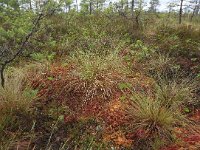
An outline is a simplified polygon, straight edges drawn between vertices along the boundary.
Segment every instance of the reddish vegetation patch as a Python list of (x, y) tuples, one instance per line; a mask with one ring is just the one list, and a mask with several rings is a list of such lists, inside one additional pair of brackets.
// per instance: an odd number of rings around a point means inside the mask
[[(121, 129), (126, 126), (130, 121), (124, 109), (125, 105), (120, 98), (128, 91), (124, 90), (123, 92), (115, 92), (108, 102), (98, 97), (93, 97), (92, 101), (87, 101), (87, 103), (82, 103), (85, 95), (84, 90), (81, 89), (82, 84), (80, 80), (69, 75), (70, 71), (74, 68), (72, 66), (64, 67), (53, 65), (48, 71), (40, 75), (36, 75), (33, 79), (31, 78), (33, 88), (37, 89), (39, 90), (38, 94), (39, 100), (42, 103), (47, 104), (52, 101), (55, 101), (60, 104), (68, 106), (72, 111), (73, 109), (73, 114), (64, 116), (64, 122), (68, 123), (77, 121), (81, 119), (94, 118), (98, 121), (103, 122), (103, 139), (108, 142), (112, 141), (116, 145), (126, 147), (131, 147), (134, 142), (134, 140), (146, 138), (146, 134), (144, 130), (138, 130), (132, 133), (126, 133)], [(188, 149), (192, 149), (192, 146), (197, 148), (200, 144), (200, 134), (195, 134), (181, 128), (176, 128), (177, 137), (181, 140), (177, 145), (171, 145), (161, 149), (164, 150), (173, 150)], [(151, 87), (154, 83), (152, 80), (137, 72), (134, 77), (130, 77), (131, 83), (135, 92), (139, 92), (144, 91), (151, 96)], [(196, 111), (193, 116), (190, 117), (194, 120), (200, 121), (200, 111)], [(70, 87), (69, 85), (74, 85)]]
[(101, 112), (99, 116), (100, 117), (102, 118), (107, 126), (107, 129), (108, 131), (115, 130), (120, 126), (124, 124), (127, 120), (126, 121), (124, 110), (123, 112), (123, 107), (122, 103), (118, 100), (114, 100), (110, 102), (109, 103), (106, 107), (105, 105), (104, 109)]
[[(39, 90), (38, 96), (40, 101), (46, 104), (50, 102), (55, 101), (59, 103), (64, 103), (68, 106), (73, 110), (77, 110), (77, 109), (80, 105), (86, 98), (88, 93), (94, 92), (93, 89), (86, 89), (91, 87), (89, 86), (91, 85), (87, 85), (88, 83), (70, 74), (73, 70), (73, 66), (64, 67), (60, 65), (52, 65), (47, 71), (41, 74), (36, 74), (34, 78), (33, 77), (32, 79), (33, 75), (29, 76), (32, 83), (32, 87)], [(153, 83), (151, 79), (147, 77), (146, 77), (140, 73), (137, 73), (133, 76), (127, 77), (129, 82), (131, 83), (135, 92), (144, 92), (150, 93), (151, 87)], [(109, 87), (112, 89), (112, 93), (110, 97), (111, 98), (113, 98), (119, 90), (114, 87)], [(92, 99), (96, 101), (101, 101), (102, 99), (101, 94), (93, 96), (92, 95)]]
[(170, 146), (163, 148), (160, 149), (162, 150), (179, 150), (181, 148), (177, 145), (170, 145)]
[(200, 145), (200, 135), (198, 134), (194, 135), (191, 135), (187, 137), (185, 137), (183, 138), (184, 142), (187, 142), (189, 144), (194, 145), (199, 142)]
[[(186, 134), (184, 137), (180, 137), (179, 141), (180, 139), (179, 143), (172, 145), (169, 146), (161, 149), (162, 150), (199, 150), (200, 146), (200, 135), (198, 134), (194, 135), (196, 134), (192, 135), (191, 134), (189, 135), (186, 136)], [(180, 134), (185, 134), (183, 133), (182, 133)]]
[[(49, 70), (46, 72), (42, 74), (38, 75), (33, 79), (31, 79), (32, 81), (32, 87), (39, 90), (38, 94), (39, 100), (45, 104), (47, 104), (53, 101), (55, 101), (58, 103), (63, 103), (70, 107), (70, 109), (75, 110), (78, 108), (79, 108), (81, 99), (83, 94), (83, 91), (74, 89), (74, 87), (75, 87), (81, 84), (80, 82), (79, 84), (76, 78), (69, 77), (69, 73), (72, 67), (73, 66), (67, 67), (55, 66), (51, 66)], [(74, 85), (75, 84), (73, 87), (69, 87), (70, 84), (72, 84), (72, 81)]]
[(132, 145), (134, 141), (130, 139), (127, 139), (125, 135), (122, 131), (115, 131), (117, 132), (113, 132), (109, 134), (104, 134), (103, 140), (109, 142), (107, 141), (112, 141), (114, 144), (115, 142), (116, 148), (120, 149), (121, 146), (128, 148), (130, 148)]
[(121, 129), (124, 125), (128, 123), (128, 118), (126, 117), (126, 113), (123, 111), (124, 107), (123, 103), (120, 100), (118, 96), (117, 98), (109, 102), (100, 113), (98, 117), (104, 122), (105, 126), (103, 139), (106, 141), (111, 141), (116, 144), (115, 145), (119, 146), (130, 147), (132, 144), (132, 139), (128, 139), (126, 136), (126, 132), (125, 134)]
[[(175, 127), (175, 132), (178, 139), (178, 142), (176, 144), (168, 146), (161, 150), (184, 150), (182, 149), (187, 150), (199, 150), (200, 148), (200, 134), (199, 125), (198, 127), (197, 125), (195, 130), (193, 129), (176, 128)], [(199, 110), (195, 110), (194, 114), (191, 116), (190, 117), (190, 118), (198, 123), (200, 123), (200, 115)]]

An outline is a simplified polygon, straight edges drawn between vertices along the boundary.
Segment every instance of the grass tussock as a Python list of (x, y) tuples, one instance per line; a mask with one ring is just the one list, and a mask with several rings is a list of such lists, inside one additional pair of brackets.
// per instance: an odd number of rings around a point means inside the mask
[[(24, 71), (25, 70), (12, 68), (10, 69), (9, 69), (6, 75), (6, 84), (5, 88), (0, 87), (0, 135), (2, 136), (6, 134), (9, 137), (10, 134), (7, 133), (7, 131), (12, 131), (14, 132), (20, 130), (27, 130), (32, 125), (26, 123), (27, 120), (31, 120), (29, 112), (32, 101), (32, 99), (36, 97), (37, 92), (32, 90), (30, 89), (32, 88), (25, 87), (27, 75)], [(2, 142), (1, 139), (0, 142)]]
[(104, 76), (110, 76), (113, 74), (117, 74), (124, 75), (129, 72), (128, 71), (128, 70), (124, 63), (122, 58), (116, 53), (112, 53), (108, 55), (104, 56), (99, 56), (94, 54), (78, 53), (73, 59), (77, 69), (74, 71), (75, 75), (79, 76), (81, 79), (85, 80), (89, 80), (91, 81), (100, 78)]
[(130, 100), (126, 106), (126, 112), (130, 121), (128, 127), (128, 132), (133, 132), (134, 134), (133, 138), (136, 139), (135, 144), (134, 143), (135, 148), (148, 149), (159, 149), (164, 146), (173, 143), (177, 140), (176, 132), (176, 128), (186, 128), (190, 127), (190, 131), (194, 133), (199, 132), (194, 128), (198, 128), (198, 124), (188, 118), (186, 114), (192, 111), (188, 107), (189, 105), (193, 105), (196, 103), (195, 94), (194, 94), (197, 87), (197, 80), (189, 78), (184, 79), (179, 76), (178, 78), (172, 78), (172, 79), (159, 76), (161, 77), (156, 81), (155, 88), (153, 91), (152, 95), (134, 93)]
[(81, 82), (86, 86), (82, 88), (86, 89), (86, 95), (89, 99), (94, 97), (98, 95), (102, 95), (100, 96), (105, 99), (109, 98), (112, 94), (117, 88), (117, 84), (125, 79), (126, 79), (126, 75), (130, 73), (129, 69), (125, 65), (122, 58), (121, 59), (117, 53), (113, 53), (108, 55), (104, 57), (93, 54), (87, 54), (83, 53), (85, 54), (79, 54), (74, 57), (72, 63), (73, 61), (75, 65), (75, 69), (72, 73), (73, 76), (78, 77)]
[(163, 103), (160, 97), (152, 98), (150, 98), (144, 95), (139, 95), (141, 96), (135, 96), (132, 98), (132, 102), (127, 106), (127, 113), (130, 120), (128, 129), (129, 127), (129, 132), (131, 131), (135, 133), (134, 139), (135, 138), (136, 138), (134, 146), (138, 148), (145, 149), (143, 148), (151, 149), (156, 146), (157, 139), (158, 140), (162, 143), (161, 145), (157, 145), (157, 149), (162, 147), (167, 144), (172, 143), (174, 142), (176, 138), (174, 130), (175, 127), (187, 127), (191, 125), (192, 123), (183, 115), (181, 111), (177, 106), (176, 104), (172, 104), (170, 107), (164, 104)]
[[(15, 69), (17, 70), (11, 70), (11, 72), (7, 74), (6, 79), (6, 84), (5, 88), (0, 87), (0, 96), (1, 104), (13, 106), (13, 109), (15, 106), (15, 109), (22, 108), (28, 108), (23, 106), (25, 106), (28, 105), (30, 101), (27, 99), (23, 91), (24, 90), (24, 86), (26, 78), (26, 74), (20, 69)], [(19, 104), (16, 108), (15, 104)], [(7, 108), (9, 107), (4, 107)]]
[[(83, 99), (80, 101), (85, 102), (95, 98), (100, 99), (107, 100), (112, 97), (114, 93), (118, 90), (118, 83), (124, 82), (127, 80), (126, 76), (131, 72), (124, 62), (122, 58), (116, 53), (109, 54), (104, 57), (89, 53), (90, 54), (83, 53), (79, 53), (69, 59), (69, 64), (65, 67), (61, 67), (51, 66), (49, 70), (48, 70), (42, 74), (38, 74), (36, 78), (33, 82), (34, 88), (42, 88), (38, 94), (46, 101), (51, 101), (51, 97), (54, 97), (54, 101), (70, 101), (66, 99), (70, 95), (76, 99)], [(53, 87), (50, 90), (49, 86)]]
[(192, 84), (190, 80), (184, 79), (186, 80), (182, 80), (181, 83), (177, 83), (176, 81), (172, 81), (168, 83), (164, 82), (164, 81), (158, 85), (157, 84), (157, 88), (156, 92), (157, 96), (163, 104), (168, 105), (168, 106), (173, 105), (173, 103), (178, 105), (178, 106), (182, 105), (186, 105), (195, 102), (193, 101), (195, 94), (194, 96), (194, 92), (196, 88), (196, 86), (194, 82)]

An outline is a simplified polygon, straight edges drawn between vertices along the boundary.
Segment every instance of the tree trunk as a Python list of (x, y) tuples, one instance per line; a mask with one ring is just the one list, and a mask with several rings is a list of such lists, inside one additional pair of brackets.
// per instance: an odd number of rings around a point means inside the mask
[(182, 9), (183, 4), (183, 0), (181, 0), (180, 8), (179, 15), (179, 24), (183, 23), (182, 22), (182, 15), (183, 7)]
[(7, 66), (11, 63), (18, 57), (20, 56), (23, 51), (25, 46), (28, 42), (29, 40), (36, 31), (37, 33), (37, 28), (39, 28), (39, 24), (40, 22), (43, 18), (44, 14), (40, 13), (38, 17), (33, 23), (34, 27), (33, 25), (32, 29), (28, 35), (27, 33), (27, 35), (22, 42), (19, 48), (15, 54), (3, 62), (2, 63), (1, 65), (0, 63), (1, 68), (0, 69), (0, 75), (1, 85), (4, 89), (5, 82), (4, 73), (4, 71), (6, 67)]
[(139, 26), (139, 19), (140, 13), (139, 11), (136, 15), (135, 19), (136, 21), (137, 29)]
[(195, 14), (196, 10), (197, 7), (195, 5), (195, 9), (194, 7), (192, 14), (190, 18), (190, 20), (191, 22)]
[(195, 15), (198, 15), (199, 14), (200, 6), (200, 0), (199, 0), (196, 8)]
[(4, 75), (5, 65), (2, 65), (0, 72), (1, 84), (1, 85), (4, 89), (5, 85), (5, 80)]
[(32, 10), (32, 1), (30, 0), (29, 4), (30, 6), (30, 10)]
[(78, 1), (76, 0), (76, 7), (78, 13)]
[(91, 16), (92, 13), (92, 2), (90, 1), (89, 6), (89, 10)]
[(168, 18), (170, 18), (171, 11), (171, 7), (170, 9), (169, 7)]
[(134, 2), (135, 4), (134, 0), (132, 0), (131, 3), (131, 9), (132, 17), (134, 14)]
[(65, 8), (66, 14), (68, 12), (68, 8), (67, 4), (65, 4)]
[(35, 2), (36, 6), (36, 9), (38, 9), (38, 1)]
[(38, 0), (38, 8), (41, 9), (41, 2), (42, 1)]

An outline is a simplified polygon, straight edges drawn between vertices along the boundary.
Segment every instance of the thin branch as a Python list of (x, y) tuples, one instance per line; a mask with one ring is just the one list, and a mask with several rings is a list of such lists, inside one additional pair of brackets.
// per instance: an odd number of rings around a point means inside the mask
[[(25, 47), (29, 40), (33, 35), (34, 33), (38, 31), (40, 25), (40, 21), (46, 17), (46, 16), (50, 15), (50, 16), (54, 14), (57, 9), (56, 7), (55, 9), (53, 9), (49, 11), (45, 14), (44, 13), (40, 13), (33, 22), (33, 26), (31, 30), (25, 37), (22, 41), (18, 49), (17, 48), (17, 52), (11, 56), (11, 57), (6, 59), (5, 61), (1, 60), (2, 61), (0, 65), (1, 69), (0, 67), (0, 75), (1, 85), (4, 89), (5, 85), (4, 71), (6, 67), (6, 66), (10, 64), (12, 62), (19, 56), (20, 56), (23, 51), (24, 51), (24, 47)], [(5, 57), (10, 51), (11, 53), (11, 49), (3, 48), (3, 46), (0, 53), (0, 57)]]

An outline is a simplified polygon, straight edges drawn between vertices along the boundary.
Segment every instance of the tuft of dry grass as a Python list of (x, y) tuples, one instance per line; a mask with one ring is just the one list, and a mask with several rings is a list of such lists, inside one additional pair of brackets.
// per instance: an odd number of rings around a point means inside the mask
[[(21, 69), (14, 69), (10, 70), (7, 71), (9, 71), (6, 76), (5, 88), (0, 87), (0, 99), (1, 105), (4, 105), (4, 106), (6, 109), (5, 105), (9, 105), (10, 106), (14, 108), (19, 109), (16, 107), (22, 108), (27, 104), (29, 103), (27, 99), (25, 97), (23, 93), (24, 86), (26, 75)], [(15, 105), (15, 104), (20, 104), (16, 106)]]
[(194, 122), (187, 118), (183, 110), (186, 106), (194, 101), (194, 92), (196, 88), (196, 83), (194, 79), (189, 79), (177, 78), (171, 79), (159, 78), (156, 85), (152, 96), (138, 94), (134, 93), (131, 101), (126, 107), (126, 111), (130, 119), (130, 125), (127, 127), (137, 134), (136, 139), (136, 145), (139, 146), (142, 142), (145, 146), (144, 148), (148, 147), (152, 147), (157, 145), (156, 142), (161, 141), (163, 142), (163, 145), (158, 145), (158, 146), (162, 146), (166, 144), (174, 141), (175, 137), (175, 127), (181, 127), (186, 128), (190, 127), (191, 131), (195, 131), (197, 126)]
[(163, 145), (169, 143), (173, 141), (175, 137), (173, 131), (174, 131), (174, 127), (179, 126), (184, 126), (189, 125), (190, 121), (186, 119), (186, 118), (181, 112), (179, 108), (175, 110), (173, 106), (171, 107), (167, 107), (157, 98), (153, 99), (148, 97), (144, 95), (137, 95), (133, 97), (132, 101), (127, 107), (126, 111), (130, 120), (129, 124), (130, 123), (128, 127), (131, 131), (136, 133), (136, 137), (135, 147), (139, 146), (140, 148), (141, 142), (142, 142), (145, 148), (149, 148), (153, 145), (155, 145), (155, 143), (158, 139), (163, 142)]
[(96, 96), (100, 96), (104, 99), (108, 99), (117, 88), (117, 84), (121, 81), (125, 80), (126, 79), (126, 75), (130, 73), (128, 68), (125, 65), (122, 58), (119, 57), (117, 53), (113, 53), (109, 54), (106, 56), (99, 56), (91, 53), (89, 54), (83, 53), (79, 53), (72, 58), (72, 62), (76, 65), (74, 71), (72, 71), (71, 75), (78, 79), (77, 82), (70, 82), (72, 83), (68, 86), (75, 87), (73, 86), (79, 87), (79, 90), (84, 90), (86, 94), (86, 99), (90, 99)]
[(26, 83), (26, 79), (27, 75), (25, 71), (23, 69), (9, 68), (6, 73), (6, 77), (5, 88), (0, 87), (0, 135), (5, 134), (7, 130), (7, 129), (12, 130), (18, 130), (22, 124), (26, 126), (25, 122), (23, 122), (24, 118), (26, 121), (26, 115), (27, 115), (31, 105), (32, 101), (32, 100), (36, 95), (36, 91), (32, 91), (31, 89), (25, 87)]
[(128, 110), (132, 117), (134, 122), (132, 125), (133, 125), (135, 129), (140, 128), (145, 129), (147, 130), (149, 135), (152, 134), (156, 133), (157, 134), (165, 133), (165, 131), (170, 131), (173, 127), (175, 125), (179, 122), (180, 122), (178, 118), (183, 115), (179, 115), (178, 110), (174, 112), (175, 111), (170, 108), (168, 108), (162, 105), (162, 102), (156, 99), (152, 99), (148, 97), (139, 95), (141, 96), (135, 96)]
[(111, 73), (124, 75), (128, 72), (127, 68), (123, 62), (123, 59), (119, 56), (117, 52), (112, 53), (105, 56), (99, 56), (94, 53), (87, 53), (79, 52), (71, 59), (72, 61), (76, 65), (76, 69), (73, 73), (81, 78), (81, 79), (86, 80), (91, 80), (91, 81), (101, 77), (107, 76), (111, 76), (112, 75)]

